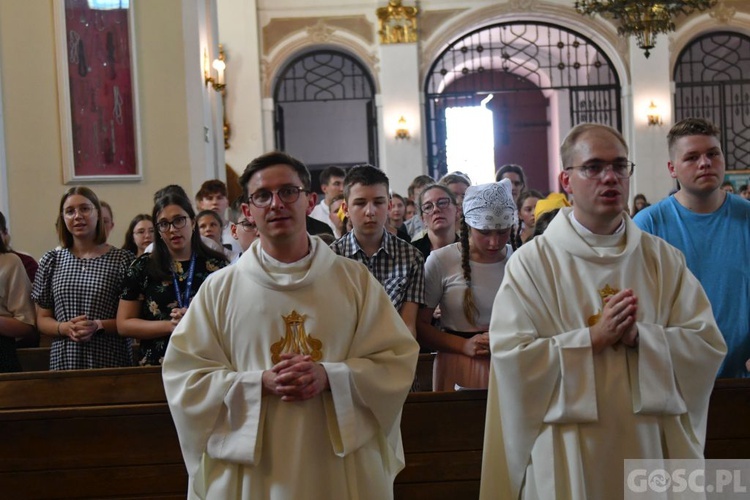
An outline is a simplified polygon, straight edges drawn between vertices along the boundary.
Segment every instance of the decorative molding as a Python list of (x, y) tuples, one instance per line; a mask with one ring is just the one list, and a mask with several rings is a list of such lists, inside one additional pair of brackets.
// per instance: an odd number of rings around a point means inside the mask
[(318, 19), (315, 25), (307, 28), (306, 31), (311, 40), (316, 43), (324, 43), (328, 42), (335, 31), (335, 29), (328, 26), (322, 19)]
[(727, 7), (725, 0), (720, 0), (714, 8), (710, 11), (709, 15), (720, 23), (726, 24), (731, 19), (735, 16), (736, 12), (736, 7)]
[(345, 31), (363, 40), (367, 45), (375, 45), (375, 28), (372, 22), (364, 15), (357, 16), (309, 17), (295, 18), (274, 18), (261, 29), (262, 48), (264, 57), (268, 55), (279, 45), (283, 44), (285, 40), (301, 32), (311, 34), (324, 42), (337, 31)]
[(628, 38), (617, 36), (616, 27), (612, 22), (601, 18), (587, 19), (575, 11), (573, 4), (566, 6), (535, 0), (511, 0), (506, 3), (470, 10), (463, 15), (459, 15), (448, 18), (441, 24), (434, 27), (434, 35), (429, 39), (425, 36), (420, 59), (420, 81), (424, 81), (425, 76), (430, 67), (448, 45), (468, 33), (481, 27), (506, 22), (548, 22), (577, 32), (593, 41), (610, 57), (624, 87), (630, 83), (630, 60)]

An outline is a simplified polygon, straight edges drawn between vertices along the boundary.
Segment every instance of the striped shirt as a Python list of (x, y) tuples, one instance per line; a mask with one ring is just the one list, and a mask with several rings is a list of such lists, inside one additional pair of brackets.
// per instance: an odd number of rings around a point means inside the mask
[(404, 302), (413, 302), (419, 304), (424, 304), (424, 259), (419, 251), (410, 244), (384, 230), (384, 234), (380, 247), (372, 257), (368, 257), (357, 242), (353, 231), (348, 233), (330, 245), (337, 254), (363, 263), (373, 275), (383, 286), (395, 308), (399, 311)]

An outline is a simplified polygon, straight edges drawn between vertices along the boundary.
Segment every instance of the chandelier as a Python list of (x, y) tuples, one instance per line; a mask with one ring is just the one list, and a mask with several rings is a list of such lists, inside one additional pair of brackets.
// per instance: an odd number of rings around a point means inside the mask
[(624, 36), (635, 35), (639, 47), (644, 50), (647, 59), (650, 54), (650, 50), (654, 48), (656, 35), (660, 33), (666, 34), (675, 30), (674, 17), (681, 14), (687, 15), (695, 11), (702, 11), (714, 6), (717, 0), (575, 0), (575, 8), (580, 14), (592, 16), (596, 14), (620, 21), (617, 30), (619, 35)]

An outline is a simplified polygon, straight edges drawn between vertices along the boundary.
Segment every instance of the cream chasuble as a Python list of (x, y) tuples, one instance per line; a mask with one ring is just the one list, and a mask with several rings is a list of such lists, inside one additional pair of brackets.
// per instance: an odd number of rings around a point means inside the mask
[[(399, 425), (401, 410), (414, 375), (418, 351), (417, 344), (380, 285), (362, 264), (335, 255), (320, 239), (311, 236), (311, 255), (299, 262), (286, 266), (266, 256), (256, 241), (235, 265), (215, 273), (204, 283), (171, 338), (163, 366), (164, 384), (190, 478), (189, 498), (276, 499), (383, 499), (393, 497), (392, 482), (404, 463)], [(272, 368), (275, 355), (290, 351), (307, 353), (322, 363), (329, 377), (330, 390), (304, 402), (283, 402), (276, 396), (261, 396), (263, 370)]]
[[(481, 499), (538, 499), (609, 500), (623, 497), (623, 460), (630, 458), (695, 458), (703, 455), (708, 404), (715, 376), (726, 350), (702, 287), (686, 267), (683, 254), (663, 241), (641, 231), (625, 216), (625, 230), (611, 236), (599, 236), (574, 227), (569, 215), (572, 209), (564, 207), (542, 236), (521, 247), (507, 265), (506, 274), (495, 301), (490, 328), (492, 367), (488, 397), (481, 489)], [(589, 331), (602, 311), (604, 298), (626, 288), (632, 288), (638, 299), (637, 325), (640, 339), (637, 348), (611, 347), (594, 356)]]

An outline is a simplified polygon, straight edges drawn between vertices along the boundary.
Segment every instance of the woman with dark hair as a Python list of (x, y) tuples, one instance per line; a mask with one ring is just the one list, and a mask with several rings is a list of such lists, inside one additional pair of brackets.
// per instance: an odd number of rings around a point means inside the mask
[(9, 250), (2, 238), (0, 238), (0, 373), (15, 372), (21, 371), (21, 367), (16, 354), (16, 339), (34, 336), (35, 315), (34, 306), (30, 298), (31, 290), (31, 285), (24, 266), (20, 258)]
[(633, 201), (632, 217), (634, 217), (638, 212), (647, 207), (651, 205), (647, 201), (645, 195), (641, 194), (636, 194)]
[[(494, 298), (504, 275), (505, 266), (514, 249), (509, 242), (516, 219), (516, 210), (509, 179), (500, 182), (469, 187), (464, 198), (461, 241), (433, 251), (425, 263), (425, 307), (419, 310), (417, 322), (418, 339), (421, 346), (438, 351), (433, 370), (433, 391), (451, 391), (456, 386), (471, 388), (486, 388), (489, 380), (489, 344), (488, 329)], [(433, 313), (440, 306), (442, 331), (431, 324)]]
[(86, 187), (72, 187), (61, 198), (56, 226), (61, 249), (47, 252), (40, 261), (31, 296), (36, 305), (37, 325), (41, 334), (53, 337), (50, 353), (50, 370), (60, 370), (132, 366), (131, 341), (119, 336), (115, 319), (119, 294), (125, 273), (134, 255), (130, 252), (107, 244), (99, 199), (93, 191)]
[(125, 235), (125, 240), (122, 248), (131, 252), (138, 257), (142, 255), (147, 247), (153, 242), (155, 229), (150, 215), (146, 214), (137, 214), (131, 221)]
[(544, 197), (538, 190), (531, 189), (524, 192), (519, 196), (518, 201), (519, 225), (515, 237), (515, 242), (516, 246), (520, 246), (534, 236), (534, 230), (536, 222), (535, 217), (535, 208), (538, 201)]
[(512, 184), (512, 194), (517, 207), (519, 207), (519, 198), (522, 192), (526, 191), (526, 180), (525, 173), (522, 166), (515, 164), (506, 164), (498, 169), (495, 175), (498, 182), (506, 178), (510, 180)]
[(159, 199), (153, 209), (152, 218), (157, 230), (152, 252), (136, 259), (127, 271), (117, 313), (117, 324), (120, 335), (140, 339), (141, 354), (140, 365), (159, 365), (163, 359), (171, 333), (184, 315), (192, 298), (209, 274), (228, 264), (224, 255), (208, 248), (201, 240), (193, 209), (189, 201), (181, 196), (169, 194)]

